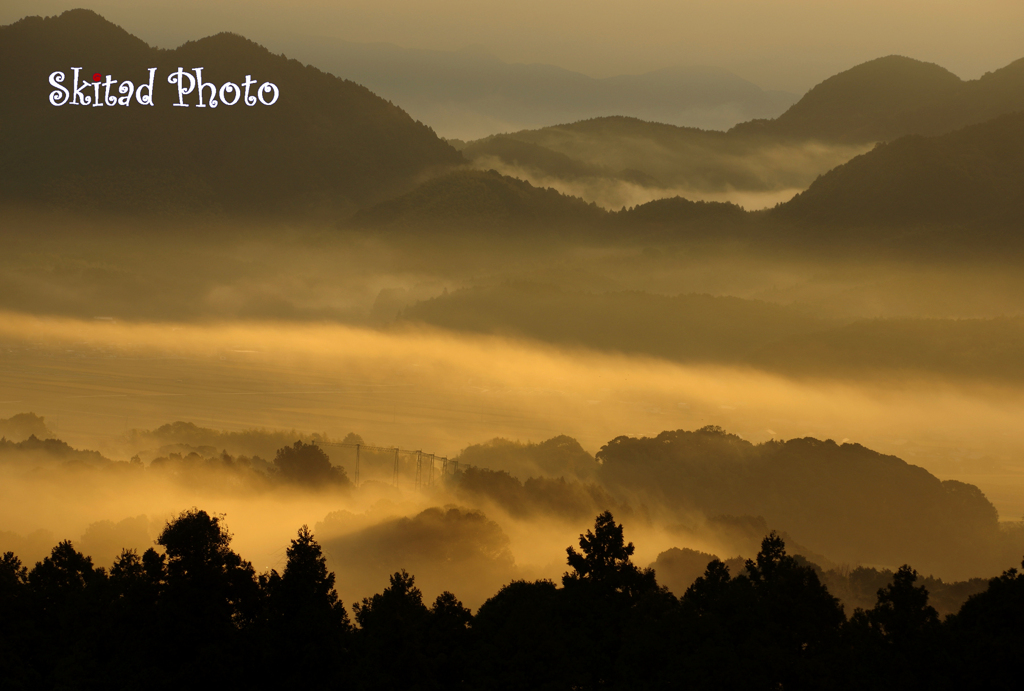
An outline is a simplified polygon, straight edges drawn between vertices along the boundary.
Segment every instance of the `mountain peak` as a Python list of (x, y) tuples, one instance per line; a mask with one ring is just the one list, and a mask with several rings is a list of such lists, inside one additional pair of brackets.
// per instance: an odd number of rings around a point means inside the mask
[(937, 65), (898, 55), (891, 55), (866, 62), (831, 77), (816, 86), (775, 121), (773, 128), (783, 133), (796, 133), (813, 138), (869, 141), (889, 138), (882, 122), (893, 114), (919, 107), (922, 103), (939, 100), (956, 92), (963, 83), (959, 77)]
[[(249, 214), (313, 208), (319, 214), (343, 214), (406, 190), (435, 171), (463, 163), (461, 155), (406, 113), (362, 87), (273, 53), (238, 34), (223, 33), (188, 42), (173, 50), (156, 50), (91, 10), (72, 10), (55, 17), (25, 19), (0, 28), (0, 61), (11, 74), (0, 108), (0, 197), (9, 202), (75, 208), (115, 208), (134, 212), (168, 208), (167, 198), (181, 211), (236, 211)], [(213, 85), (240, 84), (247, 75), (280, 90), (280, 101), (252, 108), (222, 100), (222, 108), (170, 107), (179, 97), (167, 77), (180, 67), (187, 71), (203, 68), (202, 78)], [(153, 108), (132, 100), (88, 108), (47, 100), (54, 87), (49, 75), (63, 72), (66, 92), (75, 67), (85, 75), (108, 75), (121, 84), (140, 84), (153, 68)], [(196, 94), (185, 98), (197, 105)]]

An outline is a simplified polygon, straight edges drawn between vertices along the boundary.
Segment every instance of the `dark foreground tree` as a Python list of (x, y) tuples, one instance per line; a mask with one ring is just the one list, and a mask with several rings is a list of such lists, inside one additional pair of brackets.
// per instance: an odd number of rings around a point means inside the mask
[[(286, 551), (287, 561), (284, 573), (280, 575), (275, 571), (261, 578), (266, 600), (260, 632), (261, 642), (266, 649), (268, 662), (266, 679), (289, 689), (345, 682), (350, 677), (348, 673), (351, 626), (347, 612), (335, 590), (335, 574), (328, 571), (323, 551), (305, 524)], [(274, 664), (281, 659), (289, 661), (286, 665)]]
[(890, 583), (877, 591), (877, 604), (870, 610), (856, 610), (845, 628), (846, 652), (854, 656), (842, 665), (849, 670), (846, 688), (858, 688), (899, 689), (918, 686), (941, 687), (941, 678), (935, 664), (935, 653), (940, 643), (940, 623), (936, 610), (928, 604), (929, 594), (925, 587), (915, 585), (919, 574), (909, 566), (905, 565), (898, 569)]
[[(33, 653), (38, 656), (34, 672), (43, 687), (61, 687), (76, 683), (77, 679), (99, 680), (102, 676), (102, 661), (99, 657), (95, 639), (99, 631), (98, 624), (104, 620), (103, 595), (107, 575), (103, 569), (94, 567), (91, 558), (77, 551), (70, 541), (63, 541), (53, 548), (51, 554), (35, 565), (28, 575), (28, 592), (34, 620), (31, 624), (36, 637)], [(53, 664), (53, 660), (60, 660), (60, 665)]]
[(435, 600), (431, 607), (425, 640), (425, 650), (430, 663), (430, 675), (433, 681), (432, 686), (441, 689), (458, 689), (467, 687), (467, 664), (472, 656), (471, 648), (473, 643), (471, 628), (473, 618), (471, 613), (453, 593), (444, 590)]
[(953, 681), (952, 687), (965, 688), (983, 688), (1001, 691), (1020, 688), (1022, 682), (1021, 661), (1024, 648), (1024, 571), (1011, 569), (990, 581), (987, 590), (968, 599), (959, 612), (948, 621), (947, 644), (944, 666)]
[(569, 672), (575, 688), (594, 689), (620, 685), (630, 672), (618, 665), (625, 634), (637, 627), (638, 605), (646, 600), (655, 600), (666, 606), (675, 599), (657, 584), (653, 570), (638, 568), (630, 559), (635, 549), (632, 543), (625, 543), (623, 527), (615, 522), (611, 512), (605, 511), (596, 518), (594, 529), (579, 537), (580, 553), (571, 547), (567, 548), (568, 563), (572, 570), (563, 575), (564, 613), (569, 627), (567, 634)]
[(187, 684), (189, 679), (202, 678), (218, 684), (233, 685), (239, 683), (239, 672), (249, 669), (243, 664), (246, 648), (238, 632), (254, 621), (259, 613), (260, 595), (253, 568), (230, 548), (231, 535), (222, 524), (222, 517), (192, 507), (168, 523), (156, 542), (166, 549), (166, 572), (153, 575), (166, 581), (161, 598), (159, 618), (167, 639), (165, 653), (175, 660), (174, 668), (168, 671), (168, 679)]
[(254, 579), (251, 566), (234, 553), (221, 517), (192, 508), (168, 523), (158, 541), (167, 552), (124, 550), (107, 573), (65, 541), (29, 572), (11, 552), (0, 556), (0, 687), (11, 689), (318, 688), (441, 690), (701, 689), (1015, 689), (1020, 686), (1019, 655), (1024, 646), (1024, 577), (1014, 568), (989, 582), (988, 590), (971, 597), (955, 617), (941, 623), (913, 569), (904, 565), (879, 592), (873, 609), (856, 612), (849, 623), (806, 559), (787, 555), (782, 539), (772, 532), (734, 578), (716, 558), (679, 600), (657, 585), (652, 572), (632, 564), (633, 547), (608, 512), (567, 553), (570, 567), (560, 588), (550, 581), (512, 582), (483, 604), (475, 618), (453, 593), (444, 592), (427, 608), (412, 576), (403, 570), (391, 576), (388, 588), (354, 606), (358, 629), (352, 630), (319, 544), (305, 525), (288, 547), (286, 568)]
[(0, 559), (0, 681), (0, 686), (7, 685), (11, 688), (30, 688), (41, 685), (41, 681), (27, 661), (30, 657), (31, 651), (29, 642), (32, 637), (31, 631), (36, 624), (29, 600), (28, 571), (19, 558), (11, 552), (5, 552)]
[(484, 690), (519, 691), (568, 689), (572, 687), (569, 659), (569, 631), (561, 592), (552, 581), (514, 581), (505, 586), (480, 607), (473, 621), (473, 632), (476, 643), (476, 652), (470, 664), (471, 687)]
[(429, 667), (424, 641), (429, 621), (429, 611), (423, 603), (421, 591), (415, 586), (414, 577), (403, 570), (390, 576), (390, 585), (381, 592), (354, 605), (355, 618), (360, 628), (357, 649), (360, 662), (362, 683), (369, 689), (408, 689), (423, 688), (428, 676)]
[(672, 637), (675, 649), (667, 658), (662, 684), (684, 678), (693, 688), (702, 689), (743, 687), (756, 688), (820, 688), (832, 675), (831, 663), (837, 654), (845, 616), (839, 603), (820, 582), (814, 569), (787, 555), (781, 538), (773, 532), (763, 540), (761, 549), (755, 560), (747, 560), (743, 573), (731, 578), (726, 566), (718, 560), (712, 561), (704, 574), (684, 594)]

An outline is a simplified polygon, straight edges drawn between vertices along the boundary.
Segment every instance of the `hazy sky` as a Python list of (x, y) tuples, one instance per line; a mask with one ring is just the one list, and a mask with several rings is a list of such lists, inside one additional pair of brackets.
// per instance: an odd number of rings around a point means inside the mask
[(801, 93), (831, 74), (874, 57), (895, 53), (941, 64), (962, 77), (974, 78), (1024, 56), (1024, 4), (1018, 0), (693, 0), (519, 0), (513, 3), (478, 0), (81, 0), (71, 3), (48, 0), (6, 0), (0, 9), (0, 23), (7, 24), (29, 14), (55, 14), (83, 3), (150, 43), (165, 47), (225, 30), (239, 32), (280, 52), (302, 35), (327, 35), (350, 41), (393, 43), (406, 48), (456, 49), (478, 44), (509, 62), (544, 62), (598, 76), (639, 72), (676, 65), (702, 64), (724, 67), (763, 86)]

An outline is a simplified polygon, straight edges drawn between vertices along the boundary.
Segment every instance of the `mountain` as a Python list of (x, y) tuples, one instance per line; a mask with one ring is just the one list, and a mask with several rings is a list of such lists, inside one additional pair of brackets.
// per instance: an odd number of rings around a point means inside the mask
[[(169, 212), (218, 210), (252, 214), (296, 212), (336, 215), (404, 191), (431, 172), (462, 163), (462, 157), (424, 125), (363, 87), (278, 55), (237, 35), (221, 34), (185, 44), (173, 50), (157, 50), (89, 10), (72, 10), (55, 17), (30, 17), (0, 28), (0, 61), (10, 74), (0, 103), (0, 198), (8, 202), (79, 209), (96, 208)], [(128, 98), (129, 106), (50, 105), (49, 94), (61, 95), (47, 79), (55, 70), (65, 74), (64, 88), (72, 85), (72, 67), (81, 67), (84, 80), (95, 73), (139, 84), (149, 81), (148, 69), (156, 67), (152, 107)], [(176, 69), (202, 67), (205, 82), (240, 84), (248, 76), (278, 86), (279, 98), (273, 105), (197, 107), (196, 94), (185, 97), (190, 107), (174, 107), (178, 89), (167, 80)], [(269, 89), (262, 95), (268, 103), (272, 97)]]
[[(356, 223), (366, 226), (456, 225), (464, 228), (545, 226), (585, 228), (592, 238), (621, 238), (636, 242), (660, 240), (714, 241), (736, 239), (805, 248), (856, 245), (875, 251), (885, 246), (942, 253), (965, 251), (1002, 253), (1020, 244), (1019, 224), (1024, 221), (1024, 113), (1017, 113), (939, 136), (912, 135), (879, 145), (824, 174), (789, 201), (763, 212), (749, 213), (732, 204), (697, 202), (676, 196), (609, 213), (575, 198), (491, 171), (462, 171), (428, 181), (403, 197), (383, 202), (357, 216)], [(614, 118), (531, 132), (525, 141), (497, 138), (506, 152), (520, 151), (568, 176), (585, 174), (589, 169), (528, 140), (560, 140), (568, 147), (574, 133), (581, 142), (586, 132), (605, 132), (635, 127), (671, 138), (673, 127)], [(714, 139), (727, 136), (720, 133), (702, 133)]]
[(585, 178), (600, 178), (664, 190), (661, 196), (690, 195), (701, 192), (723, 192), (739, 190), (764, 191), (805, 188), (820, 174), (866, 150), (864, 145), (808, 146), (804, 143), (757, 132), (723, 132), (690, 128), (620, 116), (613, 116), (494, 136), (468, 143), (453, 142), (476, 167), (493, 167), (507, 174), (522, 175), (536, 184), (548, 184), (549, 180), (572, 181)]
[(888, 141), (910, 134), (937, 135), (990, 120), (1002, 115), (1024, 110), (1024, 58), (973, 81), (965, 81), (939, 66), (900, 56), (888, 56), (861, 64), (828, 79), (813, 88), (783, 114), (771, 121), (753, 121), (736, 126), (731, 132), (852, 143)]
[(756, 217), (735, 204), (716, 202), (694, 201), (678, 197), (659, 199), (615, 213), (613, 222), (625, 230), (635, 232), (642, 228), (646, 235), (654, 235), (664, 238), (672, 237), (678, 239), (694, 233), (705, 233), (725, 228), (730, 236), (737, 231), (750, 229)]
[(680, 125), (724, 130), (747, 119), (776, 117), (799, 98), (793, 93), (766, 90), (721, 68), (696, 66), (667, 68), (642, 74), (596, 78), (547, 64), (509, 64), (480, 48), (446, 51), (405, 49), (387, 43), (361, 44), (320, 37), (303, 37), (276, 44), (299, 59), (353, 79), (403, 107), (447, 137), (473, 139), (503, 131), (511, 131), (610, 115), (623, 115)]
[(869, 142), (888, 139), (906, 132), (894, 132), (885, 127), (895, 115), (953, 95), (964, 85), (956, 75), (939, 66), (900, 56), (889, 56), (867, 62), (833, 76), (813, 88), (783, 114), (770, 123), (747, 123), (734, 129), (737, 133), (758, 130), (765, 134), (811, 139)]
[(438, 228), (481, 231), (513, 228), (522, 229), (531, 227), (551, 232), (554, 226), (571, 228), (592, 226), (605, 220), (607, 213), (594, 205), (575, 198), (563, 195), (554, 190), (535, 187), (526, 182), (491, 171), (461, 170), (429, 180), (410, 192), (359, 212), (351, 221), (354, 226), (368, 228)]
[[(972, 81), (965, 81), (940, 66), (898, 56), (888, 56), (859, 65), (821, 82), (774, 120), (756, 119), (737, 125), (725, 133), (619, 116), (600, 117), (564, 124), (497, 135), (469, 142), (452, 141), (476, 167), (491, 168), (565, 191), (571, 190), (604, 204), (612, 195), (600, 194), (611, 186), (623, 192), (631, 185), (652, 190), (644, 199), (673, 196), (715, 198), (739, 192), (782, 193), (805, 189), (820, 175), (864, 152), (876, 142), (893, 141), (908, 134), (939, 135), (1024, 109), (1024, 59)], [(778, 196), (764, 206), (778, 202)]]
[(894, 226), (912, 230), (921, 225), (962, 227), (968, 235), (992, 228), (1011, 228), (1012, 233), (1004, 239), (1020, 239), (1019, 223), (1024, 220), (1024, 113), (1017, 113), (935, 137), (909, 136), (881, 145), (824, 175), (792, 200), (771, 211), (771, 216), (807, 227), (853, 226), (889, 232)]
[(597, 452), (599, 482), (621, 497), (625, 492), (648, 505), (672, 507), (681, 520), (692, 523), (695, 512), (722, 517), (761, 517), (770, 528), (787, 531), (795, 539), (836, 562), (896, 565), (911, 562), (924, 572), (962, 579), (984, 571), (997, 572), (1019, 547), (1000, 527), (997, 510), (976, 486), (951, 480), (941, 481), (923, 468), (855, 444), (808, 438), (766, 442), (756, 445), (714, 426), (692, 431), (666, 431), (653, 438), (617, 437)]

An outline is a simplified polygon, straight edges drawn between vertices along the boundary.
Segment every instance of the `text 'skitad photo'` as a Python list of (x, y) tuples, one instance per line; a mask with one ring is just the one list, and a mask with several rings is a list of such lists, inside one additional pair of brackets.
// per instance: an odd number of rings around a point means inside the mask
[(1021, 688), (1024, 653), (1024, 56), (1024, 4), (1005, 0), (929, 3), (918, 0), (545, 1), (93, 0), (86, 9), (55, 0), (0, 2), (0, 634), (0, 689), (300, 688), (372, 690), (1004, 690)]

